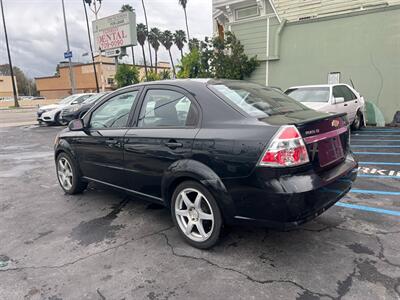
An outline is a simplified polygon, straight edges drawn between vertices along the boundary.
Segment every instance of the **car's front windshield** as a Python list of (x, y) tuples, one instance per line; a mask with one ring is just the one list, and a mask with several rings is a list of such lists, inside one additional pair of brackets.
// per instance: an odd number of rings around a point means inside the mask
[(79, 97), (79, 95), (71, 95), (63, 99), (58, 103), (60, 104), (68, 104), (75, 100), (75, 99)]
[(209, 83), (209, 88), (222, 98), (232, 104), (237, 106), (252, 116), (260, 118), (292, 112), (296, 111), (307, 110), (308, 108), (292, 99), (284, 94), (276, 91), (274, 89), (264, 86), (242, 81), (213, 81)]
[(300, 102), (323, 102), (327, 103), (329, 101), (330, 91), (329, 87), (302, 87), (298, 88), (291, 88), (284, 92), (292, 98)]
[(84, 104), (89, 104), (93, 103), (97, 101), (103, 96), (107, 93), (98, 93), (100, 94), (96, 94), (86, 99), (83, 103)]

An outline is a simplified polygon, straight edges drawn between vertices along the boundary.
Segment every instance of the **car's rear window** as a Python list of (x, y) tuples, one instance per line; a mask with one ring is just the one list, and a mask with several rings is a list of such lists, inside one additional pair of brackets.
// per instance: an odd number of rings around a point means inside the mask
[(273, 115), (277, 115), (297, 111), (308, 110), (308, 108), (287, 96), (271, 88), (264, 86), (247, 82), (234, 81), (230, 82), (226, 82), (214, 82), (208, 85), (212, 91), (231, 104), (240, 108), (250, 115), (259, 118), (267, 117)]
[(327, 102), (329, 101), (330, 91), (329, 87), (302, 87), (298, 88), (292, 88), (285, 91), (286, 94), (296, 100), (302, 102)]

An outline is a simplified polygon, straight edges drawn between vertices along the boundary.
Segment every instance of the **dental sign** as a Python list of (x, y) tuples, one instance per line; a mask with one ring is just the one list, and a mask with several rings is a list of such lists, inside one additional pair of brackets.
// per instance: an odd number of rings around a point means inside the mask
[(136, 18), (135, 13), (128, 11), (93, 21), (93, 32), (95, 47), (96, 50), (107, 50), (131, 46), (137, 45)]

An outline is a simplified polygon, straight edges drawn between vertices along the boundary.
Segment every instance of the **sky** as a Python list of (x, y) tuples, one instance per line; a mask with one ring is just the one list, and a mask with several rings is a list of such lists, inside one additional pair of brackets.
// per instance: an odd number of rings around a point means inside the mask
[[(32, 78), (36, 77), (54, 75), (57, 63), (64, 60), (63, 53), (67, 50), (63, 19), (61, 0), (3, 0), (6, 23), (13, 65), (21, 68), (27, 76)], [(67, 18), (67, 23), (69, 34), (70, 46), (74, 56), (73, 61), (88, 62), (89, 57), (81, 55), (89, 51), (89, 46), (82, 0), (64, 0)], [(180, 29), (185, 30), (185, 22), (183, 8), (178, 4), (178, 0), (145, 0), (149, 27), (157, 27), (163, 30), (167, 29), (173, 31)], [(206, 36), (212, 35), (212, 0), (188, 0), (187, 8), (190, 36), (202, 39)], [(99, 14), (100, 18), (117, 13), (123, 4), (129, 4), (134, 8), (136, 13), (137, 23), (145, 23), (141, 0), (104, 0)], [(4, 33), (2, 23), (0, 23), (0, 64), (8, 63)], [(169, 57), (164, 47), (160, 46), (159, 60), (169, 61)], [(141, 49), (139, 45), (135, 50), (135, 59), (141, 59)], [(174, 45), (173, 54), (175, 60), (181, 56)], [(94, 20), (94, 14), (88, 11), (90, 21)], [(129, 56), (123, 59), (127, 62), (133, 61)], [(145, 57), (148, 61), (148, 51)]]

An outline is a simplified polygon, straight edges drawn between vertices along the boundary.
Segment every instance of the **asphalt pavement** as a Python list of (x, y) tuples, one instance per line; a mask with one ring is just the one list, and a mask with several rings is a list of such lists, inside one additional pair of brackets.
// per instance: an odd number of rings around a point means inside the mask
[(63, 193), (57, 182), (53, 157), (53, 141), (60, 127), (21, 126), (17, 127), (0, 128), (0, 299), (247, 299), (400, 299), (400, 129), (383, 129), (367, 128), (351, 137), (352, 148), (360, 161), (359, 176), (351, 192), (342, 200), (315, 220), (289, 232), (281, 232), (255, 227), (238, 227), (228, 228), (217, 247), (207, 251), (197, 250), (184, 243), (174, 228), (168, 211), (137, 198), (93, 184), (82, 195), (70, 196)]

